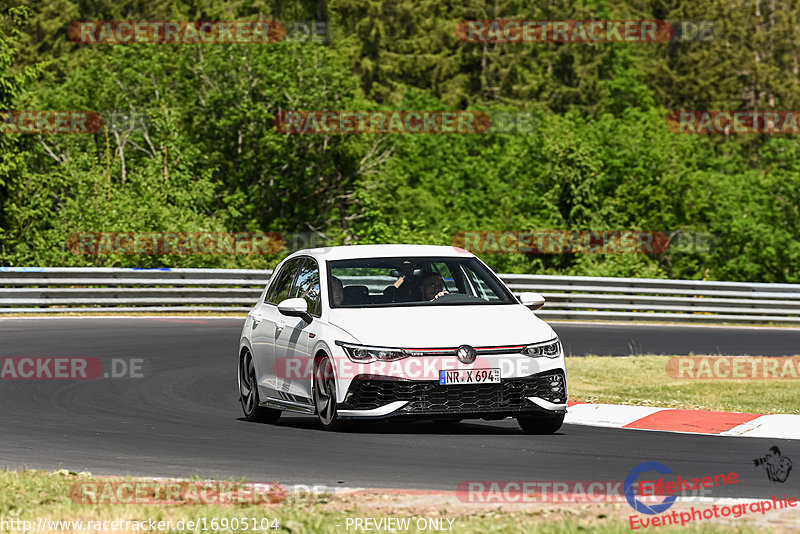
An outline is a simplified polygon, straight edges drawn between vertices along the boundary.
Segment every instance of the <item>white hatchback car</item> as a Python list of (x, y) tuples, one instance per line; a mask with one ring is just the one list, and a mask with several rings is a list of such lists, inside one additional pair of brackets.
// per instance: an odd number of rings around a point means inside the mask
[(536, 293), (521, 293), (519, 300), (488, 267), (473, 254), (455, 247), (416, 245), (361, 245), (302, 250), (290, 255), (275, 270), (258, 303), (249, 312), (241, 334), (238, 362), (238, 384), (245, 419), (275, 422), (283, 411), (317, 415), (324, 429), (337, 429), (349, 420), (389, 418), (424, 419), (453, 422), (468, 418), (491, 420), (515, 417), (527, 433), (555, 433), (562, 425), (567, 405), (565, 362), (561, 343), (552, 328), (531, 311), (541, 307), (545, 300)]

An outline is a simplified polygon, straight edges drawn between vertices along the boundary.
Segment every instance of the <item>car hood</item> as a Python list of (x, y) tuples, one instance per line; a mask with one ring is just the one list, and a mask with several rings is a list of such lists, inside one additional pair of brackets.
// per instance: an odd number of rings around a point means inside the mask
[(463, 306), (418, 306), (385, 308), (331, 309), (329, 322), (351, 334), (359, 344), (379, 346), (410, 348), (444, 348), (455, 347), (465, 344), (477, 347), (525, 344), (550, 340), (556, 335), (549, 325), (534, 315), (532, 311), (521, 305), (467, 305)]

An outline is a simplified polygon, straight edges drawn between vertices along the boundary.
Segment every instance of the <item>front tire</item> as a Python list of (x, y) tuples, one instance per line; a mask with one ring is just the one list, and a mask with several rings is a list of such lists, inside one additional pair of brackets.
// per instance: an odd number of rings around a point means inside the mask
[(517, 421), (522, 430), (528, 434), (535, 434), (539, 435), (546, 434), (553, 434), (560, 429), (563, 423), (565, 414), (541, 414), (543, 415), (525, 416), (517, 417)]
[(275, 423), (281, 417), (281, 411), (274, 409), (259, 406), (260, 401), (258, 393), (256, 374), (252, 356), (249, 351), (245, 351), (240, 359), (239, 366), (239, 379), (240, 401), (244, 414), (245, 420), (253, 422)]
[(342, 429), (344, 425), (342, 421), (338, 419), (338, 413), (336, 397), (336, 387), (335, 374), (332, 363), (329, 358), (326, 356), (317, 360), (314, 371), (313, 398), (320, 424), (325, 430), (334, 431)]

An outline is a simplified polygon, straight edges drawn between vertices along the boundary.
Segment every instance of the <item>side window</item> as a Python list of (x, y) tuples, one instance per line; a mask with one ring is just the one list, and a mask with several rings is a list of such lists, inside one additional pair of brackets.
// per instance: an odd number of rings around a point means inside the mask
[(289, 298), (289, 294), (293, 280), (302, 259), (294, 259), (284, 265), (274, 284), (271, 285), (266, 298), (266, 302), (277, 304), (283, 300)]
[(321, 312), (320, 275), (318, 266), (315, 260), (307, 258), (299, 269), (293, 294), (293, 297), (305, 298), (308, 306), (308, 312), (313, 315), (320, 316)]
[(463, 267), (468, 281), (476, 293), (477, 296), (487, 301), (498, 301), (500, 298), (475, 271), (467, 267)]

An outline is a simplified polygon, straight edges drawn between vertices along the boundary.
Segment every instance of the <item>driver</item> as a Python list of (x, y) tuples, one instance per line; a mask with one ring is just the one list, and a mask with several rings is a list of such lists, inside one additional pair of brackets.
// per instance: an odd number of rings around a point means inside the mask
[(423, 300), (428, 301), (434, 300), (449, 293), (448, 291), (444, 290), (444, 282), (442, 277), (437, 273), (429, 273), (424, 276), (420, 284), (419, 288), (421, 292)]

